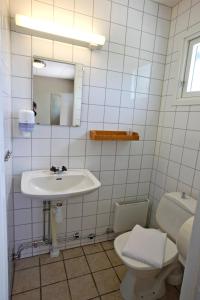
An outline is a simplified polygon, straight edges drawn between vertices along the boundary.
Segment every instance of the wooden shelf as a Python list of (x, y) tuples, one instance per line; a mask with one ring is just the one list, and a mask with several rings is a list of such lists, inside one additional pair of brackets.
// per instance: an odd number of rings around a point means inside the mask
[(90, 139), (93, 140), (102, 140), (112, 141), (119, 140), (124, 141), (139, 140), (139, 134), (135, 132), (121, 131), (115, 131), (97, 130), (91, 130), (90, 133)]

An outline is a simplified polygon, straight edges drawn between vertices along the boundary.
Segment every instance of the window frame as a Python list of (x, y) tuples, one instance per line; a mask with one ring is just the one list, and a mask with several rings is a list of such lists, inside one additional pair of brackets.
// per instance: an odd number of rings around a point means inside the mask
[(182, 105), (200, 105), (200, 92), (184, 92), (184, 87), (185, 89), (187, 88), (187, 84), (188, 83), (184, 82), (186, 78), (186, 73), (187, 71), (189, 76), (189, 74), (190, 64), (187, 64), (189, 56), (189, 50), (193, 49), (190, 47), (191, 43), (198, 38), (199, 38), (200, 41), (200, 24), (196, 24), (198, 25), (192, 27), (192, 28), (185, 32), (180, 35), (180, 42), (179, 46), (178, 51), (180, 55), (178, 76), (176, 80), (177, 91), (176, 94), (175, 101), (173, 105), (177, 106)]
[(193, 50), (194, 45), (198, 43), (200, 43), (200, 36), (198, 37), (193, 39), (189, 41), (188, 46), (187, 56), (186, 60), (186, 64), (185, 68), (184, 77), (182, 88), (182, 98), (189, 98), (196, 97), (200, 97), (200, 91), (194, 92), (187, 92), (187, 88), (190, 74), (189, 75), (192, 62)]

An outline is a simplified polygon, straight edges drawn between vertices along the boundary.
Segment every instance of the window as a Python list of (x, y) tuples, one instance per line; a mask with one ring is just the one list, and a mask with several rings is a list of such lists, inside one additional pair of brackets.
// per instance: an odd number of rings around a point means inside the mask
[(186, 62), (185, 67), (185, 71), (184, 78), (182, 84), (182, 96), (183, 98), (194, 97), (200, 97), (200, 37), (194, 39), (189, 41), (189, 43), (187, 43), (188, 47)]
[(173, 98), (175, 106), (180, 105), (200, 105), (200, 24), (197, 24), (186, 31), (182, 32), (180, 36), (178, 37), (176, 46), (177, 52), (179, 59), (179, 64), (177, 70), (176, 76), (174, 78), (174, 85), (176, 88), (174, 92), (177, 95)]
[(177, 45), (177, 51), (179, 58), (179, 64), (177, 70), (176, 76), (174, 78), (174, 84), (176, 87), (175, 91), (176, 95), (174, 98), (174, 106), (181, 105), (200, 105), (200, 24), (197, 25), (180, 34)]

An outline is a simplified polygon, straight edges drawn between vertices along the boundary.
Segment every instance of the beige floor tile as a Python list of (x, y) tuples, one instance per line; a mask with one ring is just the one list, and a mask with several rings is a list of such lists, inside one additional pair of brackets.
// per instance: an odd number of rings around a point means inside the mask
[(71, 300), (70, 293), (69, 295), (69, 290), (68, 286), (67, 281), (63, 281), (58, 283), (46, 286), (42, 288), (42, 300)]
[(83, 255), (82, 257), (78, 257), (73, 259), (65, 260), (65, 263), (67, 275), (68, 278), (74, 278), (80, 276), (85, 275), (89, 273), (90, 273), (90, 271), (85, 257)]
[(168, 285), (166, 287), (166, 295), (162, 298), (159, 300), (179, 300), (179, 296), (180, 296), (178, 291), (175, 287)]
[(61, 252), (60, 255), (58, 257), (54, 257), (52, 258), (49, 253), (47, 254), (40, 255), (40, 261), (41, 265), (52, 263), (57, 262), (63, 260), (63, 257)]
[(123, 300), (122, 296), (121, 295), (120, 291), (118, 291), (105, 295), (101, 296), (101, 300)]
[(12, 300), (40, 300), (40, 289), (35, 289), (37, 290), (34, 290), (24, 293), (16, 295), (15, 294), (12, 298)]
[(26, 269), (18, 271), (15, 272), (14, 277), (13, 290), (13, 294), (15, 294), (38, 288), (40, 285), (40, 279), (39, 268), (37, 267), (33, 267), (35, 268)]
[(15, 263), (15, 270), (19, 270), (29, 268), (35, 267), (39, 266), (39, 256), (33, 256), (35, 257), (30, 257), (22, 259), (16, 260)]
[(110, 250), (106, 251), (107, 254), (111, 262), (112, 266), (115, 266), (122, 265), (122, 261), (121, 260), (116, 253), (114, 249), (112, 250)]
[(127, 270), (127, 268), (123, 265), (119, 265), (121, 266), (117, 266), (114, 268), (117, 274), (121, 281), (122, 281), (124, 277)]
[(61, 281), (65, 280), (66, 279), (65, 268), (64, 270), (64, 265), (63, 261), (59, 261), (61, 262), (58, 262), (41, 266), (41, 282), (42, 286), (47, 285)]
[(75, 247), (77, 248), (68, 249), (63, 251), (63, 253), (64, 259), (68, 259), (82, 256), (84, 255), (83, 251), (81, 247)]
[(97, 291), (93, 280), (91, 274), (69, 280), (69, 285), (71, 293), (72, 299), (73, 300), (85, 300), (89, 299), (94, 298), (99, 295)]
[(96, 244), (87, 245), (83, 246), (83, 249), (86, 255), (89, 254), (97, 253), (103, 251), (103, 249), (100, 243)]
[(109, 261), (109, 260), (106, 255), (105, 252), (98, 252), (100, 253), (91, 254), (86, 256), (90, 267), (92, 272), (94, 272), (105, 269), (110, 268), (112, 267)]
[(101, 244), (104, 250), (109, 250), (113, 249), (114, 245), (113, 246), (113, 241), (103, 241), (105, 242), (101, 242)]
[(105, 270), (94, 273), (93, 274), (98, 290), (100, 294), (103, 294), (111, 292), (119, 289), (120, 283), (120, 282), (116, 275), (114, 270), (112, 269), (109, 269)]

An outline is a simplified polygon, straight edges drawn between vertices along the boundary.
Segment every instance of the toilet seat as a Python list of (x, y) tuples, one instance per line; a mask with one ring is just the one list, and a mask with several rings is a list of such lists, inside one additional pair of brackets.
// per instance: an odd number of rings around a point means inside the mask
[[(126, 257), (127, 256), (122, 255), (122, 251), (128, 239), (130, 232), (125, 232), (127, 233), (122, 234), (115, 239), (114, 243), (114, 247), (116, 252), (120, 258), (124, 263), (126, 265), (132, 269), (139, 270), (148, 270), (146, 271), (155, 270), (156, 268), (150, 265), (146, 264), (134, 259)], [(177, 259), (178, 255), (178, 251), (176, 245), (168, 238), (167, 238), (165, 255), (163, 267), (168, 265), (172, 262)]]

